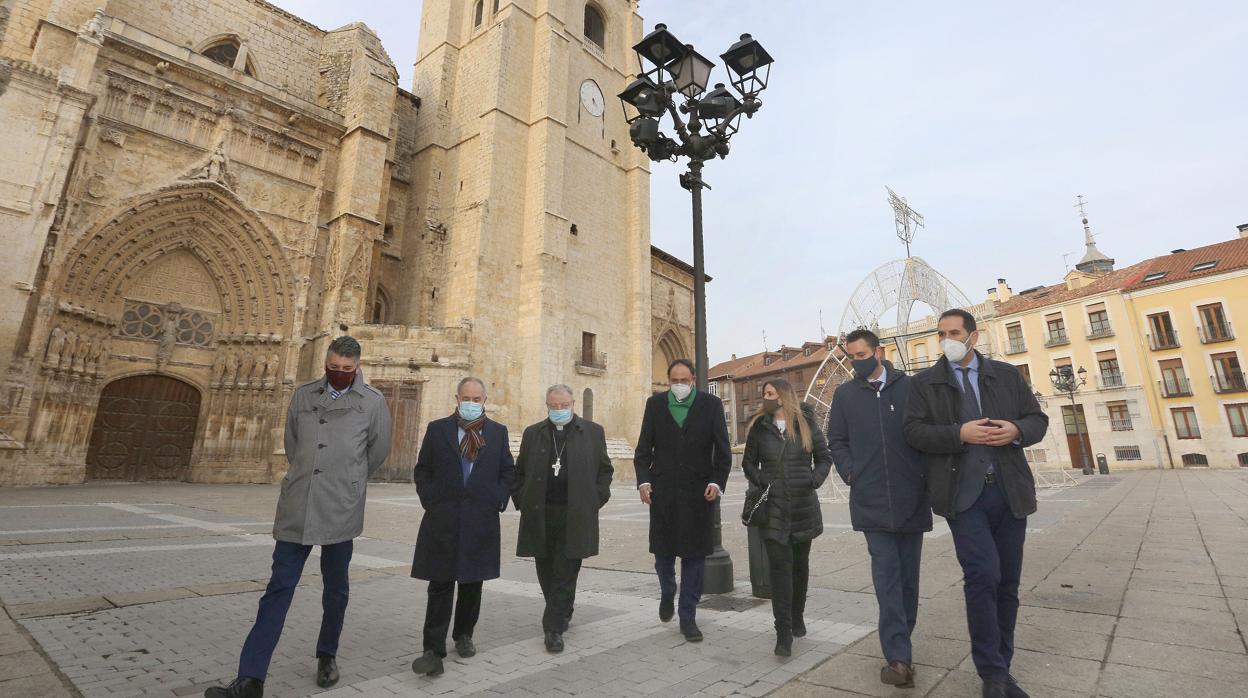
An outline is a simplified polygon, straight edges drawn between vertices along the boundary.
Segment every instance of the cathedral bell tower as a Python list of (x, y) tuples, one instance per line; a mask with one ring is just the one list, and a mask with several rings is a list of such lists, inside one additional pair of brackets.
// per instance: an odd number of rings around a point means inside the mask
[(590, 403), (609, 437), (635, 439), (651, 373), (648, 163), (629, 143), (628, 128), (617, 97), (637, 70), (630, 48), (643, 34), (635, 0), (425, 0), (412, 91), (423, 101), (415, 131), (414, 188), (410, 204), (421, 238), (417, 260), (401, 302), (423, 326), (471, 325), (471, 371), (489, 386), (487, 411), (516, 430), (545, 416), (543, 401), (547, 386), (564, 382), (575, 390), (578, 414)]

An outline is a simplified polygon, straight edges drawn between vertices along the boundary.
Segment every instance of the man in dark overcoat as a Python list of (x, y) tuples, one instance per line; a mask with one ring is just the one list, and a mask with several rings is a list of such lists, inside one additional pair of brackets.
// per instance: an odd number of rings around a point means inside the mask
[(391, 418), (383, 395), (367, 383), (359, 367), (362, 348), (353, 337), (343, 336), (332, 340), (325, 358), (325, 375), (297, 387), (292, 396), (285, 427), (284, 448), (289, 467), (282, 481), (273, 530), (275, 540), (271, 578), (259, 603), (256, 620), (244, 643), (236, 680), (228, 686), (208, 687), (206, 698), (261, 698), (263, 684), (306, 561), (314, 546), (320, 546), (323, 618), (316, 648), (318, 663), (316, 683), (325, 689), (338, 683), (337, 651), (349, 596), (349, 570), (354, 538), (362, 534), (368, 478), (385, 462), (390, 450)]
[[(486, 389), (483, 381), (473, 376), (461, 380), (457, 388), (455, 414), (429, 423), (414, 467), (414, 482), (425, 513), (421, 521), (413, 560), (412, 577), (429, 581), (427, 607), (423, 633), (423, 654), (414, 660), (411, 670), (420, 674), (437, 675), (443, 672), (447, 633), (455, 619), (451, 634), (458, 655), (465, 658), (475, 655), (473, 631), (479, 615), (483, 581), (500, 577), (500, 514), (506, 507), (516, 474), (506, 427), (485, 416)], [(458, 584), (458, 602), (454, 597)]]
[(981, 680), (983, 698), (1028, 698), (1011, 673), (1027, 518), (1037, 507), (1034, 477), (1023, 450), (1043, 440), (1049, 421), (1020, 371), (1011, 364), (990, 359), (974, 349), (979, 338), (975, 316), (962, 309), (950, 309), (939, 317), (937, 328), (944, 357), (914, 377), (903, 425), (907, 443), (924, 454), (928, 468), (928, 489), (932, 510), (946, 519), (963, 573), (965, 603), (973, 660)]
[(521, 513), (517, 544), (517, 557), (535, 557), (538, 579), (546, 602), (542, 622), (546, 649), (555, 653), (563, 651), (563, 638), (573, 610), (577, 580), (583, 559), (596, 555), (599, 550), (599, 509), (610, 499), (610, 487), (614, 470), (607, 452), (604, 430), (601, 426), (576, 414), (573, 393), (570, 387), (561, 384), (552, 386), (546, 392), (547, 418), (525, 429), (519, 452), (517, 486), (513, 496), (515, 506)]
[(675, 558), (681, 558), (681, 574), (679, 590), (679, 616), (681, 633), (691, 642), (702, 641), (702, 634), (695, 622), (696, 607), (700, 599), (706, 558), (713, 550), (714, 501), (723, 493), (731, 467), (731, 448), (721, 399), (694, 388), (694, 366), (688, 359), (677, 359), (668, 368), (669, 391), (655, 394), (647, 401), (634, 458), (636, 474), (641, 501), (650, 505), (649, 539), (661, 590), (659, 613), (661, 622), (671, 621), (677, 589)]

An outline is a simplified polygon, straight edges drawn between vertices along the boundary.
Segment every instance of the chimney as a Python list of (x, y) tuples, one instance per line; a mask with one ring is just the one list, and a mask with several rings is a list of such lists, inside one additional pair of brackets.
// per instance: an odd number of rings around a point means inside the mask
[(987, 294), (988, 300), (995, 303), (998, 302), (997, 289), (994, 287), (987, 289)]
[(731, 360), (735, 361), (737, 360), (737, 356), (734, 352), (731, 356)]
[(1237, 225), (1238, 234), (1241, 239), (1248, 239), (1248, 223)]
[(996, 287), (994, 300), (1003, 303), (1009, 301), (1012, 297), (1012, 291), (1004, 278), (998, 278)]

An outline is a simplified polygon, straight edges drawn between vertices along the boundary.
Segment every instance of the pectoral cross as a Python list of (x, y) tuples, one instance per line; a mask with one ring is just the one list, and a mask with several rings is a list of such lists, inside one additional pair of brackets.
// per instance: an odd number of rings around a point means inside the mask
[(558, 458), (552, 467), (555, 477), (558, 477), (560, 471), (562, 467), (561, 458)]

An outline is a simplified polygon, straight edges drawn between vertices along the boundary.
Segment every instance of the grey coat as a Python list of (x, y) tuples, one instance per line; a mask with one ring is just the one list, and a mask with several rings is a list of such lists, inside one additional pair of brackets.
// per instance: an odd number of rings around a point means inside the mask
[(362, 373), (358, 372), (353, 383), (337, 400), (331, 398), (324, 377), (299, 385), (292, 398), (285, 427), (285, 450), (290, 469), (282, 481), (273, 530), (275, 540), (306, 545), (326, 545), (350, 540), (362, 534), (367, 480), (384, 462), (390, 450), (391, 419), (385, 399), (380, 392), (365, 383)]

